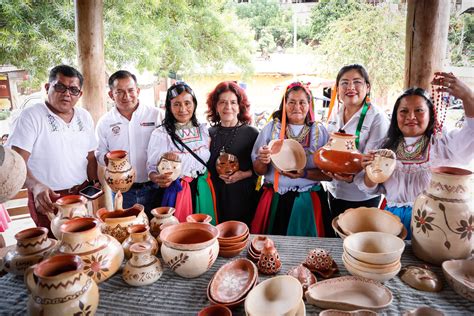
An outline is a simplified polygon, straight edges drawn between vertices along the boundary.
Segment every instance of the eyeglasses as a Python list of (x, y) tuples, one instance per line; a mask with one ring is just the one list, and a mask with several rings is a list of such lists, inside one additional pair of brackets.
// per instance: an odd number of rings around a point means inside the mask
[(62, 93), (67, 92), (65, 91), (69, 90), (70, 94), (74, 96), (78, 96), (81, 92), (81, 89), (75, 86), (72, 86), (68, 87), (59, 82), (53, 85), (53, 87), (55, 92)]
[(366, 84), (367, 83), (363, 80), (357, 80), (357, 79), (352, 81), (346, 80), (341, 80), (339, 83), (340, 87), (344, 89), (346, 89), (352, 84), (355, 88), (359, 88)]

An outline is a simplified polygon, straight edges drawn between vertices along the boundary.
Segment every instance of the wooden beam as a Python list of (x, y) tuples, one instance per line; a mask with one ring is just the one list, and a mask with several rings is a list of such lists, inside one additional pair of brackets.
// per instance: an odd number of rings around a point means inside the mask
[(416, 86), (429, 90), (431, 81), (433, 77), (434, 72), (443, 70), (447, 65), (446, 60), (450, 7), (450, 1), (446, 0), (408, 0), (406, 30), (406, 47), (405, 70), (405, 79), (404, 84), (405, 88)]

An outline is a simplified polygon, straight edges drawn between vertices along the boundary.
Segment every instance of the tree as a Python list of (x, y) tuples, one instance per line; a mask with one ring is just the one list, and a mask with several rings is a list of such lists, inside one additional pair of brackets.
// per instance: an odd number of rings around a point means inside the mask
[(403, 85), (405, 46), (405, 17), (403, 13), (390, 11), (387, 6), (367, 6), (366, 9), (360, 11), (356, 14), (350, 14), (329, 24), (327, 33), (323, 38), (318, 50), (323, 59), (327, 72), (334, 77), (343, 65), (355, 63), (363, 64), (368, 70), (372, 83), (372, 92), (377, 96), (385, 96), (392, 91), (400, 91)]
[[(239, 23), (235, 14), (225, 9), (226, 2), (222, 0), (205, 1), (193, 0), (155, 1), (150, 0), (136, 1), (104, 0), (104, 35), (105, 57), (107, 69), (114, 70), (131, 64), (142, 70), (147, 69), (163, 76), (171, 72), (184, 74), (190, 73), (197, 67), (206, 67), (218, 70), (227, 62), (232, 62), (245, 71), (251, 71), (250, 57), (252, 52), (251, 39), (252, 33), (245, 24)], [(58, 63), (76, 64), (76, 51), (73, 1), (69, 0), (1, 0), (0, 19), (2, 26), (0, 33), (0, 64), (10, 64), (28, 70), (32, 75), (34, 86), (44, 81), (49, 68)]]
[(449, 31), (448, 36), (451, 65), (456, 66), (472, 66), (474, 63), (473, 50), (474, 52), (474, 15), (467, 13), (458, 16), (455, 11), (450, 20)]

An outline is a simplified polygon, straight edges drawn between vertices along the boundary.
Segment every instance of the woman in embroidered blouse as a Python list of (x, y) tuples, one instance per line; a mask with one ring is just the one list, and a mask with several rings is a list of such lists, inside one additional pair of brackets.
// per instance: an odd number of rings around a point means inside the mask
[[(251, 119), (249, 111), (250, 105), (244, 90), (236, 83), (229, 81), (219, 83), (208, 96), (207, 101), (208, 108), (207, 117), (212, 126), (209, 130), (211, 141), (211, 156), (208, 164), (216, 196), (216, 205), (219, 221), (236, 220), (245, 222), (248, 226), (253, 218), (258, 200), (258, 195), (255, 189), (257, 177), (253, 171), (251, 153), (254, 143), (258, 135), (258, 130), (250, 125)], [(218, 175), (215, 163), (221, 154), (230, 154), (236, 156), (240, 169), (229, 175)], [(221, 161), (220, 169), (229, 168)]]
[[(365, 153), (372, 149), (384, 139), (388, 129), (389, 121), (386, 115), (377, 107), (370, 103), (369, 97), (371, 86), (369, 76), (365, 68), (358, 64), (343, 66), (337, 76), (336, 81), (338, 105), (331, 112), (328, 121), (327, 129), (329, 133), (336, 132), (341, 132), (356, 135), (356, 144), (358, 149), (361, 153)], [(380, 194), (370, 194), (360, 190), (353, 182), (353, 176), (344, 176), (336, 174), (326, 173), (329, 176), (333, 178), (333, 182), (326, 182), (325, 184), (328, 191), (328, 200), (331, 213), (333, 218), (344, 212), (347, 208), (368, 207), (378, 207), (380, 200)]]
[[(182, 222), (186, 220), (187, 215), (194, 213), (206, 213), (212, 216), (212, 223), (216, 224), (216, 216), (213, 202), (212, 191), (208, 177), (207, 169), (205, 165), (210, 158), (209, 145), (210, 140), (206, 124), (199, 124), (195, 115), (197, 104), (197, 100), (192, 89), (185, 82), (177, 82), (168, 89), (165, 104), (165, 117), (161, 126), (152, 133), (148, 147), (147, 169), (151, 181), (165, 189), (161, 205), (175, 207), (176, 211), (174, 215)], [(158, 174), (157, 169), (157, 164), (164, 153), (173, 153), (181, 159), (181, 176), (173, 182), (169, 174)], [(191, 154), (190, 149), (196, 156)], [(183, 142), (188, 148), (184, 147)]]
[[(428, 185), (431, 177), (430, 168), (443, 165), (453, 166), (469, 164), (474, 154), (474, 140), (473, 136), (474, 128), (474, 94), (472, 90), (453, 75), (446, 73), (436, 73), (433, 84), (438, 85), (441, 92), (446, 92), (462, 100), (464, 107), (466, 119), (463, 127), (449, 132), (443, 131), (438, 135), (434, 135), (434, 129), (436, 124), (434, 107), (429, 95), (426, 91), (420, 88), (412, 88), (405, 91), (397, 100), (394, 106), (391, 122), (387, 137), (380, 147), (390, 149), (396, 153), (397, 159), (395, 170), (389, 179), (381, 184), (374, 183), (367, 177), (365, 171), (356, 176), (356, 182), (361, 189), (372, 194), (385, 194), (387, 201), (386, 209), (400, 217), (411, 236), (410, 225), (412, 206), (416, 198)], [(374, 153), (369, 153), (363, 157), (362, 163), (365, 168), (374, 160)]]
[[(252, 153), (253, 166), (256, 173), (265, 176), (265, 182), (254, 220), (251, 223), (251, 233), (264, 233), (286, 235), (313, 236), (323, 236), (330, 232), (330, 218), (325, 198), (320, 198), (320, 180), (329, 179), (315, 167), (312, 157), (313, 153), (327, 142), (328, 136), (325, 128), (320, 124), (313, 121), (310, 111), (312, 103), (312, 95), (308, 88), (300, 83), (294, 83), (288, 86), (279, 108), (272, 116), (274, 120), (266, 125), (260, 133), (254, 145)], [(290, 138), (299, 142), (305, 150), (307, 160), (305, 168), (294, 172), (283, 172), (277, 176), (275, 169), (271, 164), (270, 149), (267, 145), (271, 140), (278, 139), (282, 128), (282, 116), (286, 114), (287, 127), (284, 126), (284, 138)]]

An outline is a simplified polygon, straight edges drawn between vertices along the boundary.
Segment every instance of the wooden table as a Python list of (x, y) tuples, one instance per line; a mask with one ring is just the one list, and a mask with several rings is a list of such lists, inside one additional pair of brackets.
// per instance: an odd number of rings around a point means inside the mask
[[(172, 272), (166, 268), (161, 278), (153, 284), (145, 287), (130, 287), (123, 281), (120, 273), (99, 285), (100, 293), (100, 301), (97, 314), (128, 314), (195, 315), (201, 309), (209, 304), (206, 293), (208, 283), (218, 268), (231, 259), (219, 257), (210, 270), (196, 279), (184, 279)], [(443, 290), (438, 293), (431, 293), (418, 291), (409, 287), (397, 277), (384, 283), (393, 292), (393, 302), (389, 307), (381, 311), (381, 314), (398, 315), (421, 306), (429, 306), (442, 311), (447, 315), (474, 315), (474, 304), (460, 296), (451, 289), (445, 280), (440, 267), (433, 267), (433, 269), (443, 281), (444, 285)], [(270, 236), (274, 240), (282, 260), (282, 268), (279, 274), (284, 274), (293, 266), (297, 265), (303, 261), (308, 251), (314, 248), (323, 248), (329, 251), (340, 268), (340, 275), (349, 275), (342, 262), (342, 240), (337, 238), (317, 238)], [(26, 314), (26, 305), (28, 294), (22, 278), (8, 274), (0, 277), (0, 314)], [(414, 257), (409, 241), (402, 257), (402, 265), (423, 263)], [(313, 315), (318, 313), (321, 309), (310, 304), (306, 304), (307, 315)], [(244, 309), (242, 305), (233, 311), (235, 315), (244, 315)], [(268, 279), (267, 276), (259, 275), (260, 280)], [(240, 256), (245, 257), (247, 251), (243, 251)], [(318, 277), (318, 281), (323, 280)]]

